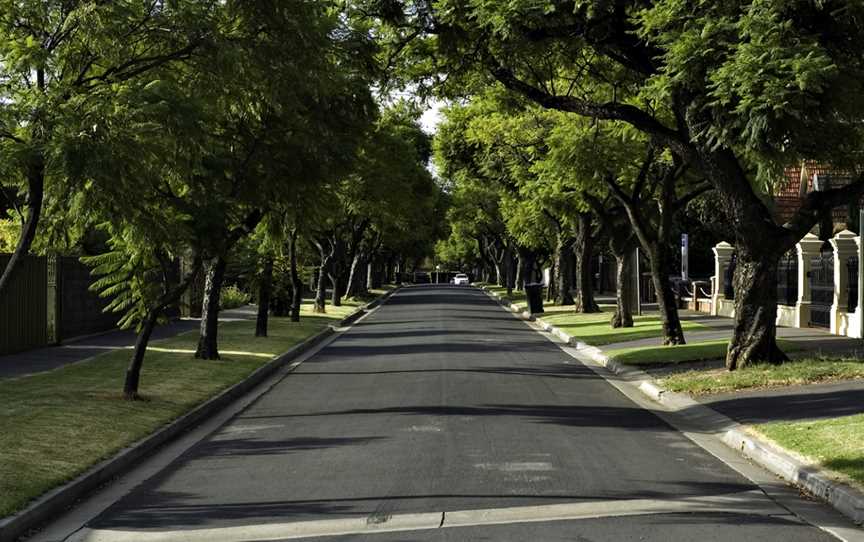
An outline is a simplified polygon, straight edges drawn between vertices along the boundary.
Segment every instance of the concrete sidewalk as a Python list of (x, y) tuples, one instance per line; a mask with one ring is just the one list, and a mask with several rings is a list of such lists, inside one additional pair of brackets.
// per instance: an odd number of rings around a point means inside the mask
[[(134, 330), (115, 330), (101, 334), (82, 338), (58, 345), (8, 355), (0, 356), (0, 379), (19, 377), (53, 370), (66, 365), (86, 360), (109, 351), (133, 347), (137, 336)], [(198, 329), (201, 319), (180, 319), (155, 327), (150, 341), (170, 338), (180, 334)], [(220, 321), (234, 321), (252, 319), (256, 317), (257, 308), (253, 304), (220, 312)]]

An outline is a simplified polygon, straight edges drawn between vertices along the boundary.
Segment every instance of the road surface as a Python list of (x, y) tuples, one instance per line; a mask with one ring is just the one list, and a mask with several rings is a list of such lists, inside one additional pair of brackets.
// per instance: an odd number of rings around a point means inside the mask
[(431, 287), (407, 288), (301, 366), (233, 420), (107, 510), (76, 535), (79, 540), (300, 540), (321, 541), (617, 541), (621, 540), (714, 541), (776, 540), (785, 542), (834, 540), (827, 533), (807, 524), (763, 495), (754, 485), (651, 413), (627, 399), (607, 382), (473, 288)]

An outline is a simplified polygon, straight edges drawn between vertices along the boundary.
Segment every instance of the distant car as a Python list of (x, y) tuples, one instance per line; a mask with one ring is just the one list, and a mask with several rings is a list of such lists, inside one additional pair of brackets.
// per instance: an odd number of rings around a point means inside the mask
[(469, 277), (466, 274), (460, 273), (455, 275), (452, 282), (455, 285), (469, 285), (470, 283)]

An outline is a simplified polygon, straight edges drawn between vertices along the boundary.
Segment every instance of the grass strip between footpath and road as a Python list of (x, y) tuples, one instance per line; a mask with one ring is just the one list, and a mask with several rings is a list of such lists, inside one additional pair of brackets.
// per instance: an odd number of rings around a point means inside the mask
[[(634, 316), (634, 326), (627, 328), (614, 328), (609, 324), (614, 310), (602, 306), (603, 312), (589, 314), (573, 313), (571, 307), (569, 311), (550, 311), (542, 316), (543, 321), (558, 328), (569, 335), (590, 345), (599, 346), (616, 343), (663, 336), (662, 324), (659, 315), (650, 315)], [(682, 328), (685, 332), (692, 331), (706, 331), (708, 327), (699, 322), (681, 321)]]
[(304, 303), (301, 322), (293, 323), (286, 318), (270, 317), (268, 338), (254, 338), (255, 321), (236, 321), (219, 323), (219, 346), (222, 359), (217, 361), (195, 360), (193, 355), (198, 336), (198, 331), (187, 332), (171, 338), (152, 342), (146, 356), (142, 373), (141, 401), (122, 400), (123, 379), (132, 349), (120, 349), (52, 371), (19, 378), (0, 380), (0, 410), (3, 414), (0, 436), (0, 518), (24, 508), (32, 500), (81, 474), (89, 468), (157, 430), (243, 379), (283, 353), (352, 313), (361, 305), (360, 301), (346, 300), (341, 307), (327, 306), (327, 314), (312, 314), (311, 303)]
[[(729, 340), (717, 340), (696, 342), (673, 346), (647, 346), (617, 349), (606, 351), (608, 357), (620, 363), (637, 366), (665, 365), (699, 361), (718, 360), (725, 358), (728, 347)], [(799, 345), (786, 341), (781, 340), (777, 343), (784, 352), (788, 353), (802, 349)]]
[(785, 422), (774, 422), (756, 425), (752, 427), (757, 434), (798, 455), (804, 460), (818, 467), (837, 473), (840, 480), (855, 485), (864, 491), (864, 414), (859, 414), (829, 419)]
[[(558, 328), (569, 335), (590, 345), (597, 346), (663, 336), (661, 318), (656, 314), (634, 316), (634, 326), (630, 328), (612, 328), (610, 322), (615, 309), (613, 305), (601, 305), (601, 312), (585, 314), (574, 312), (573, 307), (544, 304), (544, 314), (538, 316), (545, 322)], [(514, 290), (512, 296), (508, 296), (505, 288), (485, 285), (487, 290), (507, 299), (521, 309), (527, 309), (527, 303), (524, 292)], [(701, 323), (684, 320), (681, 325), (684, 331), (703, 331), (711, 329)]]
[(667, 390), (698, 395), (724, 393), (748, 389), (755, 389), (790, 386), (829, 382), (864, 378), (864, 360), (849, 358), (804, 358), (790, 361), (778, 366), (770, 365), (760, 365), (732, 371), (724, 369), (696, 370), (674, 374), (660, 380), (660, 385)]

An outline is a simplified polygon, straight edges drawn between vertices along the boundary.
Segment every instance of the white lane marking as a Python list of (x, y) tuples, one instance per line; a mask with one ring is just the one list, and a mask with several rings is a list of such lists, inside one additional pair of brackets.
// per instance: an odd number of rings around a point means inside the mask
[(794, 521), (787, 511), (774, 504), (758, 490), (728, 495), (687, 497), (678, 499), (639, 499), (592, 501), (533, 506), (411, 514), (399, 514), (388, 517), (385, 522), (369, 522), (367, 517), (258, 525), (238, 526), (204, 529), (188, 529), (169, 531), (135, 531), (112, 529), (85, 529), (68, 538), (67, 542), (232, 542), (300, 539), (304, 538), (387, 532), (429, 530), (439, 528), (447, 528), (619, 517), (653, 514), (704, 513), (729, 513), (756, 516), (784, 516)]
[(433, 433), (442, 432), (443, 430), (440, 426), (434, 425), (413, 425), (404, 430), (411, 432), (416, 432), (427, 433), (431, 432)]
[(275, 429), (280, 429), (284, 427), (283, 425), (241, 425), (231, 425), (223, 427), (216, 436), (215, 436), (210, 439), (215, 441), (224, 440), (233, 440), (239, 434), (254, 433), (266, 430)]
[(504, 472), (543, 472), (556, 470), (551, 463), (545, 462), (507, 462), (503, 463), (478, 463), (473, 466), (483, 470), (494, 470)]

